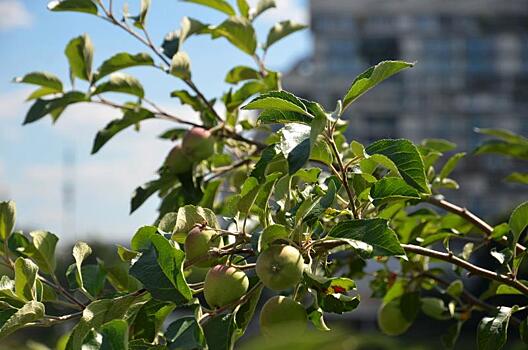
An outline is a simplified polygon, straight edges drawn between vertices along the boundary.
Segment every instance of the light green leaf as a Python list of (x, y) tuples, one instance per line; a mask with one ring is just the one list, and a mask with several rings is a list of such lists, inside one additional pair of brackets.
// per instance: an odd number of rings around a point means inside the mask
[(451, 318), (449, 311), (446, 306), (443, 300), (438, 298), (430, 297), (421, 298), (421, 308), (424, 314), (434, 319), (441, 320), (445, 320)]
[(230, 16), (235, 16), (236, 14), (235, 10), (233, 8), (227, 1), (223, 0), (183, 0), (181, 1), (194, 3), (198, 4), (212, 8), (222, 12)]
[(506, 142), (516, 144), (528, 146), (528, 138), (518, 134), (516, 134), (508, 130), (502, 129), (475, 128), (475, 132), (482, 134), (496, 137)]
[(417, 190), (406, 183), (403, 179), (395, 177), (386, 177), (374, 183), (370, 189), (370, 195), (373, 199), (374, 205), (378, 205), (387, 201), (394, 200), (420, 199), (420, 195)]
[(511, 182), (518, 183), (526, 185), (528, 185), (528, 173), (526, 173), (514, 172), (506, 177), (505, 180)]
[(56, 265), (55, 251), (58, 240), (59, 240), (57, 236), (52, 233), (44, 231), (34, 231), (30, 233), (35, 251), (27, 252), (29, 257), (38, 265), (39, 269), (45, 273), (52, 274), (54, 273)]
[(45, 72), (33, 72), (29, 73), (22, 77), (18, 77), (14, 79), (14, 82), (19, 83), (23, 83), (35, 85), (47, 88), (54, 92), (62, 92), (63, 86), (61, 80), (55, 75), (51, 73)]
[(55, 0), (50, 2), (49, 2), (47, 6), (49, 10), (57, 12), (62, 11), (69, 11), (87, 13), (96, 15), (98, 12), (98, 8), (92, 0)]
[(172, 239), (180, 243), (183, 243), (188, 232), (197, 224), (206, 224), (211, 227), (218, 228), (220, 227), (217, 219), (215, 213), (211, 210), (207, 208), (203, 208), (198, 206), (187, 205), (178, 209), (176, 224), (173, 232)]
[(451, 296), (456, 298), (460, 296), (462, 293), (464, 289), (463, 281), (458, 279), (450, 283), (446, 290), (447, 294)]
[(15, 274), (15, 292), (17, 296), (24, 300), (29, 301), (36, 300), (36, 283), (38, 270), (38, 266), (29, 259), (19, 257), (15, 262), (14, 268)]
[(484, 142), (476, 148), (472, 153), (476, 155), (487, 154), (497, 154), (510, 157), (524, 160), (528, 160), (528, 147), (523, 144), (519, 144), (498, 140), (489, 140)]
[(149, 9), (150, 8), (151, 0), (141, 0), (140, 5), (140, 11), (135, 22), (134, 23), (135, 26), (139, 28), (144, 28), (146, 19)]
[(219, 37), (224, 37), (232, 44), (244, 52), (250, 55), (254, 54), (257, 46), (257, 42), (255, 30), (249, 21), (242, 17), (230, 17), (218, 26), (213, 28), (212, 29), (213, 40)]
[(248, 0), (237, 0), (237, 6), (242, 17), (243, 16), (245, 18), (249, 18), (249, 13), (250, 7), (247, 1)]
[(123, 318), (132, 305), (142, 300), (142, 296), (132, 294), (112, 299), (103, 299), (95, 301), (88, 305), (83, 311), (81, 319), (73, 329), (66, 345), (66, 350), (74, 350), (81, 349), (81, 347), (85, 338), (92, 329), (97, 329), (103, 324), (115, 319)]
[(250, 18), (253, 20), (266, 11), (272, 8), (276, 8), (276, 1), (274, 0), (259, 0), (255, 9), (252, 9)]
[(16, 218), (16, 206), (15, 202), (11, 201), (4, 201), (0, 203), (0, 239), (6, 240), (12, 232), (15, 226)]
[(42, 97), (54, 94), (58, 94), (58, 92), (54, 89), (46, 87), (42, 87), (38, 89), (33, 91), (26, 99), (26, 101), (30, 101)]
[(100, 350), (128, 350), (129, 328), (127, 321), (120, 319), (116, 319), (106, 323), (102, 325), (99, 331), (102, 335), (102, 341), (101, 345)]
[(92, 253), (92, 251), (88, 244), (84, 242), (80, 241), (74, 245), (72, 254), (75, 260), (76, 267), (77, 269), (77, 273), (79, 277), (80, 287), (82, 289), (84, 288), (82, 272), (82, 264), (85, 259)]
[(307, 110), (305, 106), (297, 96), (285, 91), (270, 91), (272, 92), (265, 93), (259, 96), (243, 107), (243, 109), (250, 110), (258, 109), (269, 110), (278, 110), (282, 112), (293, 112), (313, 118), (313, 117)]
[(133, 95), (143, 99), (144, 95), (144, 90), (140, 82), (134, 77), (130, 75), (123, 73), (120, 72), (116, 73), (112, 73), (108, 81), (102, 83), (95, 88), (93, 95), (96, 95), (107, 92), (112, 92), (123, 93)]
[(92, 64), (94, 48), (90, 38), (87, 34), (85, 34), (71, 40), (67, 45), (65, 50), (65, 54), (68, 60), (72, 76), (88, 81), (91, 81), (92, 77)]
[(283, 21), (276, 24), (269, 31), (264, 49), (266, 50), (272, 45), (283, 38), (297, 31), (303, 30), (308, 27), (303, 24), (297, 23), (290, 20), (286, 20), (288, 21)]
[(328, 235), (329, 237), (336, 238), (346, 238), (365, 242), (373, 247), (373, 251), (372, 255), (377, 256), (390, 256), (394, 255), (399, 256), (405, 256), (405, 252), (401, 247), (395, 232), (388, 226), (388, 222), (383, 219), (377, 218), (375, 219), (347, 220), (340, 222), (333, 226)]
[[(523, 295), (523, 293), (517, 289), (510, 286), (508, 285), (502, 284), (498, 286), (496, 292), (497, 295), (508, 294), (508, 295), (515, 294)], [(524, 284), (528, 285), (528, 283), (526, 283), (526, 281), (524, 281), (525, 283)]]
[(170, 73), (175, 76), (183, 80), (187, 80), (191, 78), (190, 63), (190, 59), (186, 52), (180, 51), (173, 56), (171, 62)]
[(259, 251), (265, 250), (274, 240), (279, 239), (284, 239), (288, 238), (289, 234), (288, 230), (282, 225), (278, 224), (274, 224), (265, 228), (259, 238)]
[(254, 69), (250, 67), (244, 66), (236, 66), (229, 71), (226, 76), (225, 81), (231, 84), (236, 84), (241, 81), (255, 79), (259, 79), (259, 72)]
[(510, 217), (509, 222), (509, 226), (513, 234), (514, 239), (513, 240), (512, 247), (516, 245), (522, 233), (528, 226), (528, 202), (524, 202), (514, 209)]
[(146, 109), (141, 108), (137, 110), (126, 110), (122, 118), (113, 120), (103, 129), (98, 132), (94, 140), (91, 153), (94, 154), (98, 152), (108, 141), (118, 133), (125, 129), (129, 127), (137, 124), (144, 120), (151, 119), (155, 117), (153, 113)]
[(137, 66), (154, 66), (154, 61), (150, 55), (146, 53), (140, 53), (133, 55), (129, 53), (123, 52), (115, 55), (104, 61), (99, 67), (95, 76), (94, 77), (94, 81), (99, 80), (104, 77), (114, 72), (127, 68)]
[(477, 336), (477, 344), (479, 350), (500, 350), (505, 345), (507, 338), (507, 332), (509, 321), (511, 317), (513, 309), (508, 307), (499, 307), (497, 315), (490, 317), (486, 317), (481, 320), (478, 327)]
[(402, 178), (410, 185), (422, 192), (427, 194), (431, 193), (427, 181), (423, 161), (419, 152), (416, 147), (411, 141), (404, 139), (385, 139), (374, 142), (366, 148), (366, 151), (369, 155), (380, 154), (386, 157), (393, 162)]
[(400, 71), (413, 66), (415, 64), (401, 61), (383, 61), (367, 70), (361, 74), (354, 80), (345, 96), (343, 98), (343, 111), (353, 102), (359, 97), (366, 92), (386, 79), (399, 72)]
[(425, 147), (436, 151), (441, 153), (448, 152), (455, 149), (456, 148), (456, 144), (444, 139), (424, 139), (421, 143), (421, 145)]
[(0, 339), (5, 337), (23, 327), (27, 324), (43, 318), (45, 311), (45, 306), (41, 302), (31, 301), (22, 306), (20, 309), (10, 308), (6, 303), (0, 303)]
[(446, 163), (441, 170), (439, 174), (440, 179), (443, 179), (448, 177), (455, 168), (458, 163), (466, 154), (465, 152), (460, 152), (462, 153), (457, 153), (450, 157)]

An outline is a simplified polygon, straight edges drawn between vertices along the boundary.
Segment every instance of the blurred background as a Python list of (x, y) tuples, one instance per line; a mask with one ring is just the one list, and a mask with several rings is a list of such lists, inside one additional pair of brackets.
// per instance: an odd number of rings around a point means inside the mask
[[(482, 140), (473, 128), (504, 128), (525, 136), (528, 132), (528, 0), (277, 0), (278, 8), (268, 12), (258, 21), (261, 42), (269, 27), (279, 20), (290, 19), (310, 24), (311, 29), (297, 34), (277, 44), (266, 57), (269, 68), (284, 72), (284, 88), (308, 99), (318, 100), (331, 110), (355, 76), (385, 58), (417, 61), (416, 67), (392, 78), (364, 96), (345, 115), (351, 122), (349, 137), (366, 143), (384, 137), (405, 137), (417, 142), (425, 138), (446, 138), (458, 144), (457, 152), (471, 152)], [(0, 71), (0, 197), (17, 201), (19, 230), (44, 229), (57, 233), (64, 241), (63, 248), (75, 240), (126, 242), (139, 226), (152, 223), (158, 202), (153, 197), (133, 215), (129, 215), (129, 198), (134, 188), (150, 179), (170, 148), (171, 144), (156, 137), (167, 126), (146, 122), (140, 134), (130, 130), (123, 132), (98, 154), (89, 156), (94, 134), (118, 113), (104, 107), (83, 105), (70, 107), (53, 128), (48, 118), (25, 127), (20, 126), (29, 105), (24, 103), (30, 88), (11, 83), (11, 79), (31, 71), (51, 71), (67, 81), (67, 61), (63, 53), (66, 44), (72, 37), (88, 32), (95, 45), (94, 66), (118, 51), (141, 52), (146, 50), (130, 37), (92, 16), (72, 13), (52, 13), (46, 10), (46, 0), (0, 0), (0, 41), (2, 49)], [(521, 165), (505, 158), (469, 155), (454, 176), (464, 190), (463, 197), (455, 191), (447, 194), (453, 202), (467, 206), (493, 223), (528, 196), (524, 187), (501, 180)], [(228, 89), (222, 80), (233, 62), (252, 65), (249, 59), (221, 41), (194, 37), (185, 44), (191, 58), (194, 80), (208, 97)], [(370, 303), (364, 290), (363, 306), (343, 323), (366, 337), (369, 349), (411, 348), (428, 349), (441, 347), (439, 339), (449, 324), (418, 320), (407, 336), (394, 340), (374, 334), (376, 302)], [(160, 43), (166, 33), (178, 28), (183, 15), (214, 23), (219, 22), (222, 16), (197, 6), (174, 1), (153, 1), (148, 26), (152, 37)], [(133, 73), (141, 79), (149, 98), (175, 114), (189, 116), (194, 113), (170, 99), (169, 92), (180, 87), (176, 80), (137, 68)], [(464, 327), (459, 348), (474, 348), (474, 323)], [(131, 9), (137, 9), (139, 1), (129, 0)]]

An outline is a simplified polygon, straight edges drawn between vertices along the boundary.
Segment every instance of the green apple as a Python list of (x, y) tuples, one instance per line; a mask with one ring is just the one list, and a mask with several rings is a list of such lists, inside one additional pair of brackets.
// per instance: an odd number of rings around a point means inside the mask
[(184, 243), (184, 249), (186, 253), (186, 260), (193, 262), (193, 265), (197, 267), (209, 267), (214, 265), (218, 261), (215, 259), (205, 259), (202, 257), (206, 256), (211, 248), (218, 248), (223, 245), (221, 237), (217, 236), (217, 232), (213, 230), (204, 230), (199, 227), (194, 227), (188, 234)]
[(287, 289), (292, 287), (299, 283), (302, 277), (304, 266), (303, 258), (300, 252), (294, 247), (287, 245), (272, 245), (261, 253), (257, 259), (256, 268), (256, 273), (264, 285), (269, 288), (277, 291)]
[(194, 127), (185, 134), (182, 143), (182, 148), (187, 155), (194, 161), (200, 161), (208, 158), (214, 153), (214, 149), (215, 139), (209, 130), (199, 127)]
[(192, 161), (183, 151), (181, 146), (178, 145), (173, 147), (167, 156), (165, 160), (165, 164), (173, 173), (178, 174), (186, 173), (192, 169)]
[(273, 337), (274, 335), (287, 334), (294, 337), (302, 335), (305, 331), (307, 326), (307, 314), (303, 306), (289, 297), (280, 296), (276, 296), (269, 299), (264, 305), (261, 311), (259, 320), (261, 332), (268, 337)]
[(395, 299), (387, 303), (382, 304), (378, 310), (377, 319), (378, 325), (383, 333), (392, 336), (396, 336), (402, 334), (409, 328), (412, 323), (405, 319), (400, 307), (400, 303), (399, 299)]
[(217, 308), (222, 307), (234, 302), (242, 297), (247, 292), (249, 285), (249, 280), (246, 274), (241, 270), (234, 267), (223, 265), (216, 265), (208, 271), (205, 278), (204, 287), (204, 297), (211, 308)]

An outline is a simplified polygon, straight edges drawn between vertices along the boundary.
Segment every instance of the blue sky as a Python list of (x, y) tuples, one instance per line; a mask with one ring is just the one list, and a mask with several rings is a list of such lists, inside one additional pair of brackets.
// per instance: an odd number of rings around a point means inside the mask
[[(98, 154), (91, 156), (90, 151), (95, 132), (120, 115), (117, 111), (98, 106), (81, 105), (70, 108), (53, 127), (49, 118), (23, 127), (21, 123), (30, 105), (23, 101), (32, 87), (10, 83), (12, 78), (33, 71), (48, 71), (56, 74), (67, 82), (68, 63), (62, 51), (70, 39), (83, 33), (89, 33), (95, 47), (94, 67), (117, 52), (146, 52), (145, 48), (125, 33), (93, 16), (73, 13), (53, 13), (46, 10), (46, 0), (0, 0), (0, 41), (2, 48), (0, 78), (0, 200), (13, 199), (18, 203), (18, 228), (44, 229), (54, 232), (67, 240), (102, 238), (113, 240), (129, 238), (137, 228), (153, 221), (158, 200), (154, 197), (135, 213), (128, 216), (130, 195), (135, 187), (151, 179), (171, 145), (156, 138), (159, 132), (174, 125), (158, 121), (145, 123), (141, 134), (130, 130), (122, 133), (107, 144)], [(236, 64), (252, 64), (251, 60), (221, 39), (215, 41), (195, 37), (186, 42), (185, 49), (191, 57), (194, 80), (207, 96), (217, 96), (226, 89), (223, 79), (228, 69)], [(179, 28), (180, 18), (186, 15), (214, 25), (224, 18), (220, 13), (196, 5), (183, 3), (176, 0), (153, 0), (148, 22), (149, 31), (155, 42), (160, 42), (166, 33)], [(157, 72), (136, 68), (128, 71), (141, 79), (149, 98), (178, 115), (192, 117), (192, 113), (169, 98), (169, 92), (184, 86), (176, 80), (168, 78)], [(272, 69), (285, 70), (311, 50), (308, 31), (294, 35), (275, 45), (268, 54), (267, 63)], [(278, 7), (258, 19), (259, 40), (263, 41), (269, 27), (279, 20), (290, 18), (307, 23), (307, 0), (277, 0)], [(75, 185), (75, 212), (70, 214), (67, 221), (62, 210), (62, 181), (68, 177)], [(73, 169), (64, 171), (63, 160), (65, 153), (73, 153), (75, 158)], [(136, 11), (139, 0), (128, 0), (132, 14)]]

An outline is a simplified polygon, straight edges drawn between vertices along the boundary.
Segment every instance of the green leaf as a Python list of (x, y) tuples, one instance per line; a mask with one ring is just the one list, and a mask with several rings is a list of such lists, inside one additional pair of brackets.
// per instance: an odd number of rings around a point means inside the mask
[(91, 153), (94, 154), (98, 152), (108, 141), (118, 133), (125, 129), (138, 123), (144, 120), (151, 119), (155, 117), (153, 113), (146, 109), (141, 108), (137, 110), (126, 110), (122, 118), (113, 120), (103, 129), (98, 132), (94, 140)]
[(81, 289), (84, 289), (83, 277), (82, 272), (82, 264), (85, 259), (93, 252), (87, 243), (79, 241), (74, 245), (72, 254), (75, 260), (75, 265), (77, 269), (77, 273), (79, 278), (79, 285)]
[(51, 73), (45, 72), (33, 72), (29, 73), (22, 77), (15, 78), (13, 82), (19, 83), (23, 83), (35, 85), (47, 88), (54, 92), (62, 92), (63, 86), (61, 80), (55, 75)]
[(20, 257), (16, 259), (14, 267), (15, 275), (15, 292), (18, 297), (26, 301), (36, 300), (36, 283), (38, 271), (38, 266), (31, 261), (31, 260)]
[(235, 16), (236, 14), (235, 10), (233, 8), (227, 1), (223, 0), (183, 0), (181, 1), (194, 3), (198, 4), (212, 8), (222, 12), (230, 16)]
[(272, 224), (264, 229), (259, 237), (259, 251), (265, 250), (274, 240), (281, 239), (288, 239), (289, 233), (285, 226), (278, 224)]
[(112, 299), (103, 299), (95, 301), (90, 304), (83, 310), (82, 317), (72, 331), (66, 346), (66, 350), (74, 350), (81, 349), (81, 347), (85, 338), (92, 329), (97, 329), (106, 323), (115, 319), (123, 318), (132, 305), (144, 297), (132, 294)]
[(519, 183), (521, 184), (528, 185), (528, 173), (526, 173), (514, 172), (506, 177), (505, 180), (511, 182)]
[(230, 313), (226, 314), (215, 315), (203, 324), (203, 328), (209, 350), (232, 350), (234, 345), (234, 334), (236, 330), (236, 326), (234, 314)]
[(377, 218), (375, 219), (347, 220), (339, 222), (334, 226), (332, 228), (328, 234), (329, 237), (336, 238), (343, 238), (352, 239), (364, 242), (372, 246), (374, 256), (390, 256), (394, 255), (399, 256), (405, 256), (405, 252), (401, 247), (395, 232), (388, 226), (388, 222), (383, 219)]
[(213, 211), (207, 208), (203, 208), (198, 206), (187, 205), (178, 209), (176, 224), (174, 228), (172, 239), (178, 241), (182, 244), (188, 232), (197, 224), (206, 224), (211, 227), (220, 228), (215, 214)]
[(253, 287), (250, 297), (245, 302), (235, 309), (235, 326), (236, 324), (235, 338), (237, 339), (243, 336), (247, 328), (252, 320), (254, 315), (262, 293), (264, 287), (261, 283), (260, 285)]
[(4, 303), (0, 303), (0, 339), (5, 337), (23, 327), (27, 324), (41, 319), (44, 317), (45, 307), (41, 302), (31, 301), (22, 306), (20, 309), (11, 308)]
[(475, 128), (475, 132), (482, 134), (496, 137), (506, 142), (516, 144), (528, 146), (528, 139), (521, 135), (516, 134), (508, 130), (502, 129)]
[(116, 319), (106, 323), (102, 325), (99, 331), (102, 335), (102, 341), (101, 345), (100, 350), (128, 350), (129, 329), (128, 324), (125, 320), (120, 319)]
[(387, 201), (392, 200), (420, 199), (420, 195), (416, 189), (408, 185), (405, 181), (400, 178), (392, 177), (386, 177), (374, 183), (370, 189), (370, 195), (373, 199), (374, 205), (378, 205)]
[(267, 110), (277, 110), (283, 112), (293, 112), (310, 117), (310, 121), (312, 116), (307, 110), (306, 106), (302, 103), (300, 99), (291, 93), (284, 91), (270, 91), (272, 92), (265, 93), (254, 99), (242, 108), (248, 110), (260, 109)]
[[(136, 210), (151, 196), (160, 189), (164, 182), (160, 179), (150, 181), (136, 188), (131, 198), (130, 207), (130, 214)], [(95, 142), (94, 145), (95, 148)]]
[(241, 81), (255, 79), (259, 79), (259, 73), (255, 69), (245, 66), (236, 66), (229, 71), (226, 76), (225, 79), (226, 82), (232, 84), (236, 84)]
[(462, 153), (457, 153), (450, 157), (446, 163), (441, 170), (439, 174), (440, 179), (443, 179), (448, 177), (455, 168), (458, 163), (466, 154), (465, 152), (460, 152)]
[(512, 314), (512, 308), (507, 307), (499, 307), (497, 315), (492, 317), (486, 317), (481, 320), (478, 327), (477, 337), (478, 350), (500, 350), (505, 345), (507, 338), (507, 331), (510, 318)]
[(464, 286), (462, 281), (460, 280), (456, 280), (452, 282), (451, 282), (447, 288), (446, 291), (447, 294), (455, 298), (459, 297), (462, 293), (464, 289)]
[(49, 2), (47, 6), (49, 10), (57, 12), (64, 11), (80, 12), (85, 13), (97, 15), (98, 9), (94, 2), (91, 0), (57, 0)]
[(41, 99), (37, 99), (28, 112), (23, 123), (25, 125), (36, 121), (44, 117), (49, 114), (51, 114), (53, 121), (56, 121), (60, 115), (68, 105), (76, 103), (88, 101), (87, 96), (83, 92), (77, 91), (70, 91), (63, 94), (59, 97), (47, 100)]
[(186, 316), (178, 319), (170, 324), (167, 329), (165, 335), (169, 343), (169, 349), (187, 350), (200, 349), (205, 348), (205, 337), (202, 329), (200, 325), (193, 316)]
[(110, 74), (123, 69), (136, 66), (154, 66), (154, 61), (150, 55), (146, 53), (140, 53), (133, 55), (129, 53), (123, 52), (114, 55), (108, 59), (103, 62), (99, 67), (94, 77), (94, 81), (100, 80), (102, 78)]
[(179, 78), (184, 80), (188, 80), (191, 78), (190, 63), (190, 59), (187, 53), (181, 51), (176, 53), (172, 58), (170, 70), (171, 74)]
[(410, 185), (415, 188), (424, 193), (429, 194), (430, 190), (428, 185), (423, 162), (419, 152), (416, 147), (411, 141), (404, 139), (385, 139), (374, 142), (366, 148), (366, 151), (369, 155), (380, 154), (386, 157), (393, 162), (402, 178)]
[(192, 299), (192, 293), (184, 278), (183, 271), (183, 264), (185, 257), (185, 253), (181, 250), (176, 248), (166, 239), (162, 236), (157, 234), (150, 237), (151, 243), (148, 250), (144, 250), (140, 258), (130, 269), (130, 274), (139, 280), (151, 294), (155, 298), (159, 300), (171, 301), (179, 305), (186, 303)]
[(447, 140), (441, 139), (424, 139), (421, 143), (421, 145), (425, 147), (436, 151), (441, 153), (448, 152), (455, 149), (457, 145)]
[(343, 111), (353, 102), (359, 97), (366, 92), (386, 79), (399, 72), (400, 71), (413, 66), (415, 64), (401, 61), (383, 61), (375, 66), (371, 67), (361, 74), (354, 80), (345, 96), (343, 98)]
[(152, 0), (141, 0), (140, 5), (140, 11), (134, 23), (135, 26), (141, 29), (145, 28), (145, 23), (148, 12), (150, 7), (151, 1)]
[(523, 295), (523, 293), (518, 290), (517, 289), (507, 285), (503, 284), (502, 284), (498, 286), (496, 292), (497, 295), (507, 294), (509, 295), (514, 294)]
[(254, 54), (257, 46), (257, 42), (255, 30), (251, 24), (246, 18), (240, 17), (230, 17), (218, 26), (213, 28), (212, 29), (213, 40), (219, 37), (224, 37), (232, 44), (244, 52), (250, 55)]
[(54, 89), (47, 87), (42, 87), (32, 92), (26, 99), (26, 101), (29, 101), (37, 99), (44, 96), (53, 95), (59, 93), (59, 92)]
[(447, 333), (445, 334), (441, 337), (442, 343), (446, 349), (453, 349), (459, 336), (461, 328), (462, 328), (464, 321), (459, 321), (454, 324), (453, 324), (447, 329)]
[(524, 202), (514, 209), (510, 217), (509, 222), (509, 226), (512, 232), (513, 236), (513, 241), (512, 246), (515, 247), (522, 233), (528, 226), (528, 202)]
[(263, 82), (259, 80), (253, 80), (245, 83), (237, 90), (234, 93), (226, 95), (225, 101), (226, 103), (226, 107), (228, 111), (233, 111), (236, 109), (250, 97), (258, 93), (264, 92), (268, 90), (267, 85)]
[(7, 240), (10, 235), (15, 227), (16, 217), (16, 206), (15, 202), (11, 201), (4, 201), (0, 203), (0, 237), (3, 241)]
[(268, 166), (274, 159), (279, 152), (277, 144), (273, 144), (266, 147), (261, 153), (260, 159), (256, 163), (249, 177), (253, 177), (257, 179), (261, 182), (265, 179), (266, 171)]
[(58, 237), (52, 233), (44, 231), (34, 231), (29, 233), (32, 238), (32, 244), (34, 249), (29, 250), (26, 255), (32, 259), (38, 266), (41, 271), (48, 274), (53, 274), (55, 270), (56, 266), (55, 250), (58, 241)]
[(520, 337), (522, 341), (526, 344), (528, 344), (528, 317), (521, 322), (521, 323), (519, 327)]
[(256, 18), (267, 10), (271, 9), (276, 7), (276, 3), (275, 0), (259, 0), (257, 4), (256, 8), (255, 8), (251, 18), (252, 20), (256, 19)]
[(266, 50), (272, 45), (283, 38), (297, 31), (303, 30), (308, 27), (303, 24), (297, 23), (290, 20), (286, 20), (288, 21), (283, 21), (276, 24), (271, 28), (268, 34), (265, 46), (264, 45), (264, 50)]
[(287, 159), (289, 168), (289, 174), (293, 174), (303, 166), (309, 159), (311, 151), (311, 146), (310, 137), (312, 129), (308, 126), (301, 124), (290, 123), (280, 130), (281, 141), (280, 146), (281, 151)]
[(7, 275), (3, 275), (0, 279), (0, 300), (5, 300), (10, 302), (16, 305), (24, 303), (24, 298), (19, 297), (15, 292), (15, 281), (11, 280)]
[(247, 0), (237, 0), (237, 6), (242, 17), (243, 16), (245, 18), (249, 18), (249, 14), (250, 8), (248, 3)]
[(441, 320), (445, 320), (451, 318), (449, 312), (442, 299), (430, 297), (426, 297), (421, 299), (421, 308), (424, 314), (434, 319)]
[(97, 95), (102, 93), (109, 92), (123, 93), (133, 95), (143, 99), (144, 95), (144, 90), (140, 82), (134, 77), (130, 75), (123, 73), (120, 72), (116, 73), (111, 73), (109, 80), (98, 85), (95, 89), (92, 95)]
[(477, 155), (486, 154), (497, 154), (510, 157), (524, 160), (528, 160), (528, 147), (525, 145), (515, 144), (508, 142), (497, 140), (489, 140), (484, 142), (473, 151), (473, 154)]
[(77, 77), (83, 80), (91, 81), (92, 75), (93, 45), (90, 38), (87, 34), (85, 34), (71, 40), (67, 45), (65, 50), (65, 54), (68, 60), (72, 76)]
[(151, 299), (141, 307), (136, 316), (132, 325), (134, 332), (134, 338), (142, 338), (147, 340), (150, 342), (154, 341), (167, 317), (168, 317), (177, 306), (170, 302), (160, 301), (155, 299)]

